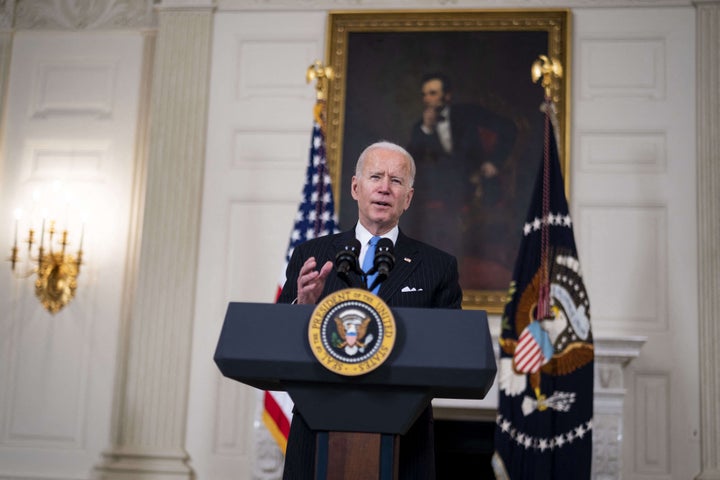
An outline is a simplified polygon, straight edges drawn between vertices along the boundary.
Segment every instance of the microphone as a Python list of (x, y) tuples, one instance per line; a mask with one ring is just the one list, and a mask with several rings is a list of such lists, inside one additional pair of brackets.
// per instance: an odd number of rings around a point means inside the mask
[(395, 263), (394, 250), (394, 246), (392, 240), (386, 238), (382, 238), (377, 242), (373, 266), (369, 274), (377, 272), (377, 276), (373, 283), (368, 289), (372, 291), (378, 284), (386, 279), (393, 268)]
[(353, 283), (349, 277), (349, 273), (359, 273), (360, 269), (359, 266), (358, 257), (361, 247), (359, 240), (353, 239), (339, 251), (337, 253), (335, 259), (335, 267), (337, 273), (349, 287), (353, 288)]

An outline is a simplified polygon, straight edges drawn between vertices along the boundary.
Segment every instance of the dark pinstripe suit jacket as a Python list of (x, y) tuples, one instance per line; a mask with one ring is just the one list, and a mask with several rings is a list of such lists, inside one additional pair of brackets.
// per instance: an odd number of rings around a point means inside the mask
[[(386, 280), (382, 283), (378, 294), (390, 307), (443, 308), (461, 308), (462, 292), (459, 285), (457, 261), (454, 257), (436, 248), (406, 236), (400, 231), (394, 248), (395, 266)], [(296, 248), (288, 265), (285, 285), (278, 301), (282, 303), (291, 303), (297, 296), (297, 278), (302, 264), (310, 257), (315, 256), (319, 269), (327, 260), (334, 261), (336, 253), (354, 238), (354, 230), (323, 237), (303, 243)], [(348, 286), (334, 273), (331, 273), (326, 282), (321, 298)], [(405, 287), (416, 291), (402, 292)]]
[[(391, 307), (440, 308), (461, 308), (462, 294), (458, 279), (458, 270), (456, 258), (429, 245), (407, 237), (401, 230), (394, 248), (395, 266), (381, 286), (378, 295)], [(407, 433), (400, 440), (399, 478), (411, 480), (426, 479), (435, 479), (434, 445), (432, 411), (430, 405), (419, 417)], [(334, 261), (336, 253), (354, 239), (354, 230), (315, 239), (301, 244), (296, 248), (288, 265), (285, 285), (278, 301), (282, 303), (291, 303), (297, 296), (297, 278), (302, 264), (310, 257), (315, 257), (319, 269), (327, 260)], [(293, 417), (285, 461), (284, 480), (312, 480), (315, 460), (315, 435), (297, 412)], [(333, 272), (328, 277), (321, 297), (349, 286)], [(355, 276), (354, 280), (359, 283), (359, 276)]]

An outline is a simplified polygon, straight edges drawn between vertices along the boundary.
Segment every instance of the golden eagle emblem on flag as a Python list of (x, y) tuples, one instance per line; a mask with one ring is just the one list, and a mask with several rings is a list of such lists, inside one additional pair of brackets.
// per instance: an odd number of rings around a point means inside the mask
[(548, 408), (563, 411), (570, 408), (573, 398), (558, 391), (549, 396), (541, 391), (541, 375), (567, 375), (592, 361), (594, 356), (589, 314), (589, 301), (582, 280), (578, 261), (571, 253), (556, 249), (550, 269), (550, 317), (535, 320), (541, 276), (539, 271), (520, 295), (514, 323), (517, 339), (501, 338), (501, 349), (510, 356), (504, 358), (499, 381), (500, 388), (509, 396), (521, 395), (525, 390), (528, 380), (537, 398), (533, 401), (525, 401), (523, 411), (526, 415), (536, 410), (544, 411)]

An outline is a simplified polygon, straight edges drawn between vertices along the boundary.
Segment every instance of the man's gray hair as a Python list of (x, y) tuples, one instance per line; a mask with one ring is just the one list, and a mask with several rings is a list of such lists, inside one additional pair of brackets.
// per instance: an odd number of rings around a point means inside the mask
[(355, 173), (356, 176), (360, 176), (365, 159), (370, 151), (378, 149), (393, 151), (401, 154), (408, 160), (410, 168), (410, 187), (413, 186), (416, 173), (416, 168), (414, 159), (408, 151), (399, 145), (385, 140), (374, 143), (365, 148), (359, 157), (356, 164)]

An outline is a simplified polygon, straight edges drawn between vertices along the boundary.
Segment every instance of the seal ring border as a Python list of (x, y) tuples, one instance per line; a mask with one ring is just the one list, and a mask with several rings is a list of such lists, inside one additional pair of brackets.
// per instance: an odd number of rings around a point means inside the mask
[[(312, 353), (320, 364), (332, 372), (345, 376), (358, 376), (371, 372), (383, 364), (391, 354), (394, 346), (397, 332), (394, 316), (386, 303), (378, 296), (365, 290), (356, 288), (347, 288), (335, 292), (329, 295), (318, 304), (311, 315), (308, 327), (308, 339)], [(328, 315), (343, 303), (361, 303), (372, 312), (372, 316), (381, 321), (383, 336), (378, 339), (379, 345), (374, 348), (376, 352), (365, 360), (358, 362), (345, 362), (340, 359), (332, 352), (328, 351), (323, 338), (323, 330), (330, 319)]]

